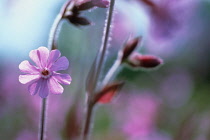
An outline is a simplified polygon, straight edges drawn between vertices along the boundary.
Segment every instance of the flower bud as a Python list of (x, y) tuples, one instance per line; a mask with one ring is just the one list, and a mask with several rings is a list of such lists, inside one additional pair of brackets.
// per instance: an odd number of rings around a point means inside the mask
[(66, 19), (73, 24), (77, 26), (84, 26), (89, 25), (92, 23), (90, 21), (83, 17), (79, 17), (74, 15), (68, 15), (70, 16), (66, 16)]
[(150, 68), (154, 68), (162, 64), (163, 64), (163, 60), (160, 58), (156, 56), (150, 55), (142, 55), (138, 53), (133, 53), (129, 58), (127, 63), (133, 67), (137, 67), (149, 69)]
[(107, 0), (84, 0), (86, 1), (77, 2), (76, 7), (77, 10), (79, 11), (88, 10), (96, 6), (97, 7), (103, 8), (107, 8), (109, 5), (109, 1)]
[(141, 42), (142, 37), (136, 37), (138, 38), (134, 38), (129, 40), (125, 43), (124, 48), (123, 47), (121, 54), (122, 52), (122, 61), (125, 61), (135, 49), (139, 43), (140, 42)]
[(97, 93), (95, 97), (94, 102), (95, 103), (107, 104), (107, 103), (111, 102), (111, 101), (116, 95), (122, 87), (124, 84), (124, 82), (116, 82), (109, 84), (104, 87), (101, 91)]
[(107, 8), (109, 5), (109, 1), (107, 0), (92, 0), (92, 3), (96, 6), (102, 8)]

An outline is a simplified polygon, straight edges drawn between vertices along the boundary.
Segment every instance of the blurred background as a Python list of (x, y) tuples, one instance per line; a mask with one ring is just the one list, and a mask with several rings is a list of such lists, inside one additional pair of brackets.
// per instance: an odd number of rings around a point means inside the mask
[[(143, 54), (151, 54), (161, 57), (164, 61), (164, 65), (157, 69), (152, 71), (144, 70), (135, 70), (125, 65), (121, 68), (115, 78), (126, 82), (118, 97), (109, 104), (105, 105), (99, 105), (95, 111), (94, 124), (92, 135), (92, 140), (210, 140), (210, 39), (210, 0), (117, 0), (116, 4), (112, 35), (107, 55), (107, 59), (102, 78), (116, 59), (117, 53), (129, 36), (143, 36), (143, 40), (139, 47), (138, 51)], [(37, 140), (41, 97), (37, 96), (31, 96), (27, 90), (27, 85), (20, 84), (18, 80), (20, 73), (18, 66), (22, 60), (30, 60), (28, 55), (31, 49), (36, 49), (40, 46), (47, 46), (48, 36), (53, 21), (65, 0), (35, 0), (0, 0), (0, 56), (1, 60), (0, 67), (0, 139), (15, 140)], [(47, 116), (47, 140), (75, 140), (79, 135), (84, 117), (85, 95), (85, 80), (88, 72), (100, 46), (107, 9), (97, 8), (92, 10), (83, 12), (82, 15), (90, 20), (94, 25), (82, 27), (77, 27), (64, 20), (60, 29), (58, 46), (62, 54), (68, 58), (70, 62), (70, 66), (68, 70), (73, 80), (70, 86), (64, 86), (65, 90), (63, 94), (58, 96), (54, 95), (49, 95), (49, 100)]]

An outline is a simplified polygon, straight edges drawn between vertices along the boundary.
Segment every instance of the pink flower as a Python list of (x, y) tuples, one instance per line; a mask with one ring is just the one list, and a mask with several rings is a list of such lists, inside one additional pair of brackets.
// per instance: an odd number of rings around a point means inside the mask
[(26, 60), (20, 63), (19, 68), (21, 72), (25, 73), (27, 74), (21, 75), (20, 74), (19, 79), (20, 83), (25, 84), (29, 84), (29, 85), (28, 89), (31, 95), (34, 95), (38, 93), (40, 97), (45, 98), (47, 97), (49, 93), (56, 94), (62, 94), (64, 90), (62, 86), (59, 84), (62, 84), (67, 85), (71, 83), (71, 79), (70, 75), (57, 73), (56, 71), (65, 70), (68, 68), (69, 64), (68, 60), (65, 56), (60, 57), (61, 54), (59, 50), (52, 50), (50, 53), (49, 50), (45, 47), (39, 47), (38, 49), (34, 50), (32, 50), (29, 54), (29, 56), (33, 61), (36, 65), (37, 66), (31, 65), (31, 63), (30, 62)]

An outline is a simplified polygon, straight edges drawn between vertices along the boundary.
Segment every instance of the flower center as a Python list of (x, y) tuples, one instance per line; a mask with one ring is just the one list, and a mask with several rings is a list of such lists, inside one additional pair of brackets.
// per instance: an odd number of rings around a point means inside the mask
[(45, 69), (41, 71), (41, 77), (47, 79), (45, 78), (49, 78), (51, 74), (51, 72), (49, 70)]
[(40, 73), (45, 76), (49, 75), (49, 71), (48, 70), (44, 70)]

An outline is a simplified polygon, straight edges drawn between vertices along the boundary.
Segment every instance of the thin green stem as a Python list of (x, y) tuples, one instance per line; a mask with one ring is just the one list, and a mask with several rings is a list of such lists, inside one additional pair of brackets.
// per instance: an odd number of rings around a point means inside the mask
[[(71, 0), (70, 0), (66, 2), (61, 9), (61, 10), (55, 19), (52, 26), (49, 34), (48, 47), (49, 50), (53, 50), (58, 48), (56, 42), (58, 40), (58, 36), (57, 34), (58, 28), (60, 24), (60, 23), (64, 17), (65, 13), (67, 10), (67, 9), (71, 2)], [(44, 140), (45, 138), (46, 124), (46, 120), (47, 104), (47, 98), (43, 98), (42, 100), (41, 111), (40, 121), (39, 136), (39, 140)]]
[(102, 86), (104, 86), (109, 82), (111, 78), (113, 78), (114, 73), (115, 73), (121, 64), (121, 59), (117, 59), (106, 75), (103, 81), (102, 82)]
[[(94, 68), (96, 72), (93, 76), (93, 88), (96, 89), (97, 84), (99, 75), (101, 71), (102, 66), (104, 61), (105, 55), (107, 49), (109, 37), (112, 20), (114, 8), (115, 0), (111, 0), (110, 2), (110, 6), (107, 14), (107, 18), (105, 27), (104, 32), (105, 30), (102, 40), (102, 44), (98, 54), (96, 58), (96, 63), (95, 68)], [(94, 105), (92, 101), (95, 95), (93, 90), (92, 93), (88, 93), (87, 100), (87, 107), (85, 119), (84, 125), (82, 133), (82, 140), (89, 140), (90, 135), (90, 131), (91, 119), (93, 116), (92, 112), (93, 112)]]
[(85, 122), (83, 130), (82, 140), (88, 140), (90, 136), (89, 132), (90, 130), (91, 121), (93, 108), (94, 107), (93, 104), (89, 103), (87, 106), (86, 111), (86, 115)]
[(94, 78), (93, 83), (94, 87), (98, 86), (96, 84), (98, 80), (98, 78), (100, 74), (103, 63), (104, 62), (105, 54), (106, 53), (109, 39), (110, 32), (112, 20), (114, 9), (115, 0), (111, 0), (110, 2), (110, 6), (107, 14), (107, 19), (104, 31), (105, 31), (102, 39), (102, 44), (97, 57), (96, 66), (96, 73), (94, 77), (92, 78)]
[(48, 43), (48, 48), (51, 50), (57, 49), (57, 45), (56, 42), (58, 38), (57, 31), (60, 23), (62, 19), (62, 15), (60, 14), (59, 13), (55, 19), (50, 31)]
[(45, 129), (46, 125), (45, 127), (46, 123), (46, 116), (47, 102), (47, 98), (43, 98), (42, 101), (41, 110), (42, 108), (41, 113), (40, 120), (40, 124), (39, 128), (40, 126), (39, 131), (39, 140), (44, 140), (45, 137), (44, 132), (45, 134)]

